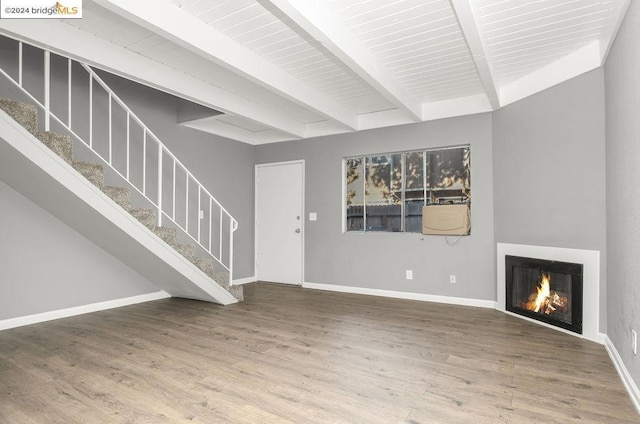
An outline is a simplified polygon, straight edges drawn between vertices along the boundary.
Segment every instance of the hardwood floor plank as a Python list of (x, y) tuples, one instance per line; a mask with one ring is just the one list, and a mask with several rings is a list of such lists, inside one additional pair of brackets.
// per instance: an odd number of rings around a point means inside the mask
[(270, 284), (253, 284), (245, 287), (245, 303), (225, 307), (186, 299), (165, 299), (0, 332), (0, 423), (37, 424), (64, 423), (194, 423), (417, 424), (640, 423), (640, 419), (603, 346), (515, 318), (493, 310), (320, 291)]

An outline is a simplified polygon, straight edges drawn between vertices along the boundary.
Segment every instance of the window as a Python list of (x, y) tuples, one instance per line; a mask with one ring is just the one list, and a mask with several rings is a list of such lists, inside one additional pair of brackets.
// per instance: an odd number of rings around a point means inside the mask
[(470, 204), (470, 149), (468, 145), (445, 148), (346, 158), (344, 179), (346, 188), (346, 230), (358, 232), (371, 231), (394, 232), (422, 232), (422, 207), (431, 204)]

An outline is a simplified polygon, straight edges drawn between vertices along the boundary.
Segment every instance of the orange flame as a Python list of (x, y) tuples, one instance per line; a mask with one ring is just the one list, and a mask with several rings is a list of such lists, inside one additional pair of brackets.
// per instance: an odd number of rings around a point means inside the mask
[(539, 287), (537, 287), (537, 296), (535, 300), (534, 312), (539, 312), (542, 307), (545, 300), (551, 296), (550, 285), (550, 278), (549, 274), (544, 274), (543, 272), (541, 281)]

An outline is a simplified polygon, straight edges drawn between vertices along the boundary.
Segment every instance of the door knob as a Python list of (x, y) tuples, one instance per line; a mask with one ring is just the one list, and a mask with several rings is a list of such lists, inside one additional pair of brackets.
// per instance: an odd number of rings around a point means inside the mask
[(298, 227), (295, 231), (296, 233), (300, 233), (301, 231), (300, 227), (299, 229)]

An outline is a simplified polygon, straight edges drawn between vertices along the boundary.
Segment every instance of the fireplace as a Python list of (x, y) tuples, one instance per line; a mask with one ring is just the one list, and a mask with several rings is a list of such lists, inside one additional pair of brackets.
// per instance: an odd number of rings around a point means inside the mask
[(505, 310), (580, 334), (583, 332), (583, 268), (582, 264), (516, 256), (505, 255)]

